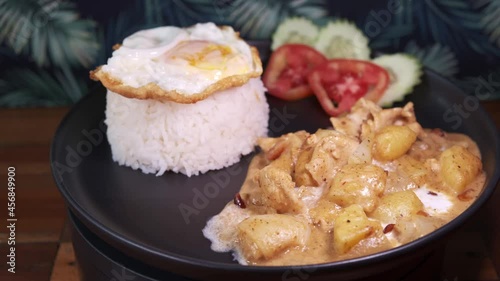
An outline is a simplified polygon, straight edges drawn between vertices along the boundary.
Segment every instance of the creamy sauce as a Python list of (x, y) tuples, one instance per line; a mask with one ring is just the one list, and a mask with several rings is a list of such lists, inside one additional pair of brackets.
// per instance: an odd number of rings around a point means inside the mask
[[(249, 262), (258, 265), (267, 265), (271, 266), (286, 265), (293, 265), (321, 263), (346, 259), (362, 255), (373, 253), (391, 248), (392, 244), (381, 234), (365, 240), (356, 247), (347, 255), (336, 255), (331, 248), (331, 231), (326, 231), (318, 226), (313, 226), (308, 241), (304, 247), (296, 247), (289, 249), (272, 259), (267, 261)], [(248, 172), (247, 178), (240, 191), (241, 198), (251, 198), (250, 194), (254, 194), (259, 192), (259, 186), (252, 180), (255, 176), (266, 164), (265, 155), (261, 153), (255, 156), (250, 165)], [(322, 194), (324, 188), (320, 187), (306, 187), (301, 190), (297, 189), (298, 194), (302, 190), (303, 198), (311, 194)], [(250, 204), (247, 208), (251, 213), (262, 213), (263, 211), (261, 207), (257, 205)], [(315, 198), (314, 206), (318, 201), (320, 196), (310, 196)]]
[[(369, 157), (368, 165), (380, 167), (387, 177), (384, 191), (377, 195), (369, 194), (374, 191), (366, 186), (359, 196), (369, 196), (377, 201), (375, 209), (361, 201), (354, 203), (363, 205), (370, 228), (370, 232), (347, 251), (342, 253), (334, 245), (334, 234), (335, 228), (332, 223), (347, 205), (340, 207), (341, 201), (333, 201), (330, 192), (333, 180), (352, 158), (346, 159), (339, 158), (331, 165), (341, 165), (341, 168), (330, 169), (331, 176), (324, 176), (325, 181), (313, 186), (297, 186), (299, 162), (319, 156), (312, 153), (309, 158), (301, 158), (302, 152), (307, 151), (307, 142), (314, 142), (316, 137), (301, 132), (283, 137), (287, 142), (288, 148), (281, 147), (279, 141), (261, 143), (262, 152), (255, 156), (250, 165), (246, 179), (240, 190), (238, 199), (244, 202), (244, 209), (230, 202), (219, 215), (210, 220), (203, 232), (213, 242), (212, 250), (224, 252), (232, 249), (239, 263), (271, 266), (312, 264), (336, 261), (363, 256), (393, 248), (412, 241), (433, 231), (454, 219), (470, 206), (479, 195), (483, 188), (486, 174), (481, 169), (464, 189), (457, 191), (444, 183), (439, 160), (442, 152), (455, 145), (463, 146), (476, 157), (480, 158), (480, 153), (476, 144), (468, 137), (464, 135), (420, 128), (417, 139), (403, 156), (390, 161), (379, 161)], [(238, 224), (246, 218), (264, 214), (285, 214), (303, 221), (309, 229), (306, 242), (278, 251), (270, 258), (253, 258), (255, 253), (249, 254), (242, 251), (241, 243), (249, 243), (238, 236)], [(387, 195), (409, 191), (414, 193), (422, 206), (417, 213), (406, 217), (398, 217), (394, 220), (385, 221), (375, 214), (382, 201)], [(288, 194), (277, 188), (269, 192), (263, 182), (262, 171), (272, 164), (283, 171), (291, 172), (295, 187), (291, 187)], [(356, 142), (349, 149), (349, 141), (336, 136), (330, 139), (336, 145), (342, 144), (342, 150), (354, 151), (360, 143)], [(288, 205), (276, 204), (281, 200), (288, 200)], [(287, 151), (291, 152), (288, 161), (284, 161)], [(288, 177), (283, 177), (281, 184), (289, 182)], [(215, 247), (222, 242), (226, 247), (222, 249)], [(314, 135), (325, 137), (325, 131)], [(370, 178), (366, 183), (370, 184), (375, 180)], [(259, 245), (250, 243), (253, 249)], [(289, 168), (290, 162), (296, 168)], [(294, 147), (293, 142), (299, 143)]]
[[(383, 234), (381, 228), (378, 234), (363, 240), (348, 253), (343, 255), (336, 254), (331, 248), (331, 231), (326, 232), (318, 226), (313, 226), (311, 230), (310, 238), (305, 246), (292, 248), (270, 260), (253, 262), (253, 264), (274, 266), (283, 265), (290, 265), (311, 264), (337, 261), (371, 254), (390, 249), (401, 244), (391, 237), (391, 233)], [(435, 228), (440, 227), (453, 219), (459, 215), (472, 204), (482, 190), (485, 180), (485, 174), (481, 173), (466, 189), (471, 191), (470, 195), (474, 198), (468, 201), (461, 201), (455, 196), (450, 196), (437, 185), (430, 187), (423, 186), (414, 191), (424, 204), (426, 212), (430, 215), (435, 216)], [(240, 189), (240, 194), (244, 200), (253, 197), (249, 195), (259, 193), (259, 187), (253, 179), (256, 175), (267, 163), (264, 153), (259, 153), (252, 161), (249, 168), (246, 180)], [(466, 136), (459, 134), (448, 134), (449, 145), (457, 142), (465, 144), (479, 156), (479, 151), (475, 143)], [(252, 214), (262, 214), (270, 210), (265, 210), (260, 206), (252, 204), (246, 206)], [(317, 190), (323, 188), (317, 187), (307, 187), (308, 189)], [(438, 179), (433, 179), (438, 183)], [(437, 195), (432, 195), (433, 191)], [(382, 224), (383, 227), (388, 224)]]

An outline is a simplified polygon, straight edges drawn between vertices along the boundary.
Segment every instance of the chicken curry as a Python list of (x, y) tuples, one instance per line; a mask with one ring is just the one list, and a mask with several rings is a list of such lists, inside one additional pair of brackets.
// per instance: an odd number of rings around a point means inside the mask
[(401, 108), (382, 109), (372, 102), (360, 99), (350, 113), (341, 117), (331, 118), (333, 129), (321, 129), (312, 134), (304, 131), (286, 134), (276, 138), (264, 138), (259, 141), (261, 151), (251, 162), (246, 180), (233, 202), (228, 203), (222, 211), (211, 219), (203, 231), (205, 236), (212, 241), (212, 250), (220, 252), (232, 251), (239, 263), (255, 265), (299, 265), (329, 262), (362, 256), (390, 249), (412, 241), (437, 229), (463, 212), (481, 192), (485, 181), (485, 177), (478, 147), (468, 136), (455, 133), (447, 133), (439, 129), (425, 129), (416, 121), (412, 102)]

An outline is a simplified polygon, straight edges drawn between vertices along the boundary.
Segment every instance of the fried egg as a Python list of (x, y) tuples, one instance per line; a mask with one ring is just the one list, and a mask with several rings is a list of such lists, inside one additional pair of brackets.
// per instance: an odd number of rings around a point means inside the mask
[(139, 31), (124, 39), (123, 43), (113, 53), (106, 64), (91, 72), (91, 78), (101, 81), (105, 87), (112, 91), (131, 98), (166, 100), (184, 103), (192, 103), (203, 99), (216, 92), (247, 83), (249, 79), (259, 77), (262, 73), (262, 65), (257, 50), (249, 45), (230, 27), (219, 27), (212, 23), (205, 23), (186, 28), (168, 26)]

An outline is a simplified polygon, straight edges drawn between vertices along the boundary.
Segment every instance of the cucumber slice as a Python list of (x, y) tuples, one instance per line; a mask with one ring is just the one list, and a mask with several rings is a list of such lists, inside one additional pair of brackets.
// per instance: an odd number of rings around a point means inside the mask
[(368, 46), (368, 38), (351, 22), (343, 20), (330, 21), (326, 26), (321, 29), (318, 36), (318, 39), (315, 44), (315, 48), (322, 53), (328, 58), (342, 58), (366, 60), (370, 60), (370, 50)]
[(319, 31), (318, 27), (308, 19), (301, 17), (286, 18), (278, 27), (274, 33), (272, 37), (272, 42), (271, 49), (274, 50), (278, 48), (278, 47), (287, 43), (296, 43), (308, 45), (313, 46), (316, 39), (318, 35)]
[(410, 93), (416, 85), (420, 83), (420, 78), (422, 74), (422, 66), (418, 59), (411, 55), (400, 53), (397, 54), (385, 55), (378, 57), (373, 60), (374, 63), (385, 68), (389, 72), (390, 80), (390, 85), (378, 103), (381, 106), (391, 106), (394, 102), (403, 100), (405, 95)]

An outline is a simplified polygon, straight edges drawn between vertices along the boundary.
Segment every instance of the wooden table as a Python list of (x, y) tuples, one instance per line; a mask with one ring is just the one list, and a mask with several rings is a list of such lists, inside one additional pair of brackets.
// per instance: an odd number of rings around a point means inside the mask
[[(0, 181), (1, 185), (0, 204), (0, 280), (13, 281), (68, 281), (79, 280), (77, 267), (70, 239), (65, 205), (52, 179), (49, 163), (49, 145), (61, 118), (68, 112), (69, 108), (54, 108), (50, 109), (0, 109)], [(457, 233), (448, 241), (442, 268), (442, 280), (455, 280), (459, 281), (470, 280), (500, 280), (500, 188), (497, 188), (493, 198)], [(16, 215), (19, 220), (16, 226), (16, 273), (12, 274), (7, 271), (7, 233), (5, 225), (7, 212), (6, 186), (7, 180), (7, 169), (10, 165), (16, 168)], [(498, 128), (500, 128), (500, 101), (482, 103), (494, 119)]]

